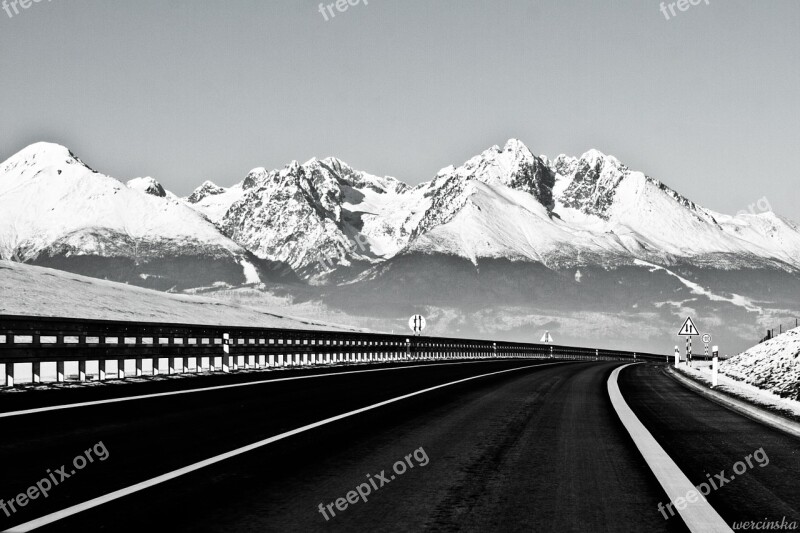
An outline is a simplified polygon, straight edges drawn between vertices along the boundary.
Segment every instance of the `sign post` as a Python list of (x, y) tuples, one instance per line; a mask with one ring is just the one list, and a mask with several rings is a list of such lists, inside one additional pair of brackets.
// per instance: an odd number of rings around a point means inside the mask
[(708, 357), (709, 343), (710, 343), (712, 339), (711, 335), (706, 333), (702, 337), (705, 346), (704, 347), (704, 360), (708, 362)]
[(683, 325), (679, 331), (678, 336), (684, 336), (686, 339), (686, 350), (687, 366), (691, 366), (692, 356), (692, 344), (691, 337), (700, 335), (691, 317), (687, 317), (687, 318)]
[(676, 344), (674, 352), (674, 364), (676, 367), (679, 366), (680, 358), (680, 351), (678, 346)]

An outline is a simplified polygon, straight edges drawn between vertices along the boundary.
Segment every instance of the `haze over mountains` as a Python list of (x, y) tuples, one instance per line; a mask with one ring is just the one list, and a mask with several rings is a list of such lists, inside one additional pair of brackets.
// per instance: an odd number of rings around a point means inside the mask
[(140, 178), (124, 183), (94, 171), (61, 145), (34, 143), (0, 165), (0, 257), (162, 290), (192, 290), (209, 294), (224, 288), (241, 293), (280, 294), (288, 306), (309, 305), (367, 327), (385, 330), (400, 326), (411, 311), (427, 314), (432, 333), (533, 340), (543, 327), (552, 330), (559, 342), (588, 342), (652, 350), (654, 341), (664, 345), (687, 313), (749, 345), (764, 323), (796, 311), (800, 294), (800, 229), (792, 221), (771, 213), (730, 216), (705, 209), (659, 182), (594, 149), (579, 156), (537, 157), (520, 141), (511, 139), (503, 147), (493, 146), (460, 166), (443, 168), (432, 180), (413, 187), (390, 177), (379, 177), (354, 169), (336, 158), (291, 163), (278, 170), (254, 169), (238, 184), (226, 189), (207, 181), (186, 198), (177, 198), (152, 178)]

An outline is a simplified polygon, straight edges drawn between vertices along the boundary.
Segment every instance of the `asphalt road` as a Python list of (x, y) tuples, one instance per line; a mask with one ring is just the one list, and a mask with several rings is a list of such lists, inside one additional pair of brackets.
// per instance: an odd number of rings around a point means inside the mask
[[(541, 363), (534, 367), (502, 373), (431, 391), (280, 440), (53, 523), (43, 531), (685, 531), (679, 516), (665, 521), (656, 506), (667, 498), (614, 412), (606, 392), (606, 381), (615, 363)], [(0, 497), (9, 500), (64, 464), (70, 474), (74, 457), (102, 442), (109, 458), (93, 462), (9, 517), (0, 513), (0, 530), (304, 425), (408, 393), (460, 379), (536, 364), (528, 360), (427, 366), (261, 384), (0, 419)], [(705, 411), (687, 402), (709, 403), (699, 397), (686, 400), (685, 416), (696, 417), (698, 436), (687, 430), (686, 419), (646, 414), (667, 412), (672, 398), (653, 391), (671, 387), (669, 379), (643, 365), (624, 370), (621, 382), (626, 399), (671, 455), (670, 442), (694, 459), (677, 463), (690, 470), (710, 458), (698, 451), (707, 447)], [(751, 439), (715, 458), (729, 468), (735, 459), (757, 449), (761, 441), (771, 460), (796, 469), (797, 457), (780, 434), (765, 442), (765, 429), (748, 420)], [(769, 508), (785, 514), (797, 511), (797, 482), (758, 466), (749, 476), (766, 490), (773, 490), (783, 507)], [(120, 394), (105, 388), (74, 393), (72, 400)], [(730, 484), (746, 499), (759, 492), (745, 480)], [(149, 392), (201, 383), (186, 379), (184, 383), (148, 384)], [(367, 499), (343, 505), (349, 493), (359, 486)], [(224, 377), (227, 383), (257, 379), (252, 375)], [(18, 394), (13, 408), (26, 407)], [(277, 373), (266, 376), (283, 377), (297, 374)], [(663, 420), (678, 424), (678, 431)]]
[[(691, 392), (664, 374), (658, 367), (639, 365), (622, 371), (619, 382), (621, 391), (639, 419), (667, 452), (693, 484), (708, 483), (710, 478), (719, 487), (707, 496), (708, 501), (727, 523), (759, 521), (781, 522), (785, 516), (787, 522), (795, 521), (800, 525), (800, 440), (794, 438), (728, 410)], [(734, 471), (735, 466), (743, 474), (737, 475)], [(747, 455), (753, 455), (748, 465)]]

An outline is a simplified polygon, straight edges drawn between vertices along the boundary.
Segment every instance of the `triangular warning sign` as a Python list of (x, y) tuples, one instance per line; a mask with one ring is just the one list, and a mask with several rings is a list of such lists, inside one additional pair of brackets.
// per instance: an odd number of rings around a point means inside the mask
[(698, 336), (699, 333), (691, 317), (687, 317), (687, 318), (680, 330), (677, 336)]

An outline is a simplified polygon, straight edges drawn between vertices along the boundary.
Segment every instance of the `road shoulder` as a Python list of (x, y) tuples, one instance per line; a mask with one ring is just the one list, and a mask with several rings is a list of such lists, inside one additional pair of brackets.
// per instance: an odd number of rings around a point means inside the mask
[(765, 408), (718, 390), (711, 389), (706, 385), (687, 375), (668, 366), (664, 373), (688, 389), (728, 409), (794, 437), (800, 439), (800, 423)]

